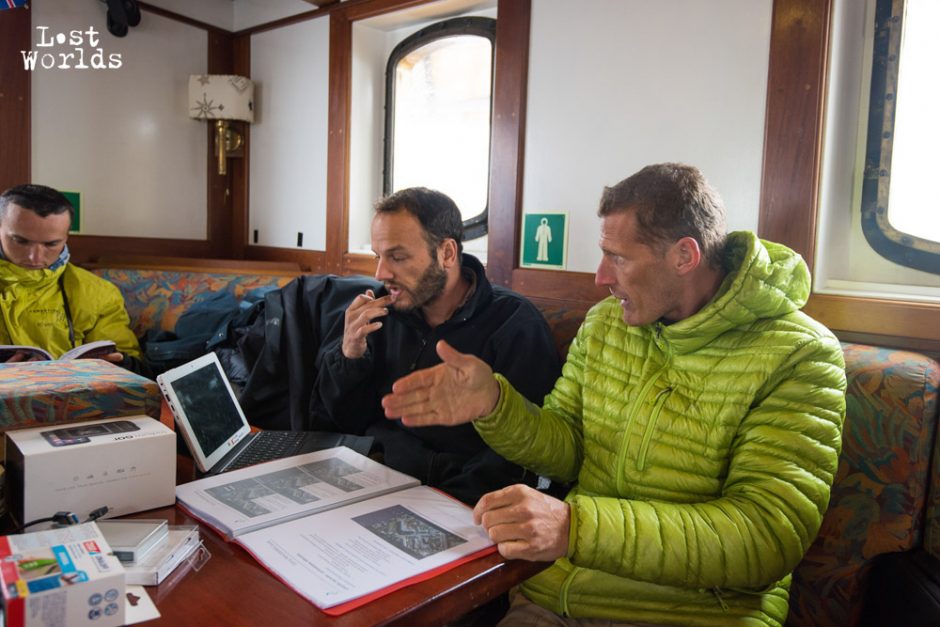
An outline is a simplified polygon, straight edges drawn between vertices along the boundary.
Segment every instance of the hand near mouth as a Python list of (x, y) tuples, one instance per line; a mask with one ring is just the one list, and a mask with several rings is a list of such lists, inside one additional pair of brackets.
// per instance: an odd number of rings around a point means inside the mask
[(377, 298), (371, 289), (355, 298), (345, 312), (344, 331), (342, 346), (342, 353), (349, 359), (359, 359), (365, 354), (367, 347), (367, 336), (382, 327), (382, 321), (375, 319), (387, 315), (388, 311), (387, 306), (394, 302), (396, 296), (391, 294)]

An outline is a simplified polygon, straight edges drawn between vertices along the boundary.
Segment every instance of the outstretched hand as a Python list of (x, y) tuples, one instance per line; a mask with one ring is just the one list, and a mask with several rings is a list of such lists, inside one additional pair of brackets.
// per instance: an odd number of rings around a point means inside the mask
[(443, 362), (433, 367), (415, 372), (395, 382), (390, 393), (381, 400), (387, 418), (400, 418), (405, 426), (454, 425), (461, 424), (491, 413), (498, 404), (500, 389), (491, 369), (486, 363), (474, 356), (458, 352), (441, 339), (435, 347)]

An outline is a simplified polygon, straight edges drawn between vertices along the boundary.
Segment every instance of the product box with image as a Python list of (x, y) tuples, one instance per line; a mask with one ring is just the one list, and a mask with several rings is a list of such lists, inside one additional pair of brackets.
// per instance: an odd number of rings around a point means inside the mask
[(158, 421), (146, 416), (131, 417), (19, 430), (7, 432), (6, 461), (8, 500), (12, 514), (22, 524), (50, 516), (60, 511), (74, 512), (83, 521), (89, 513), (102, 507), (108, 507), (107, 517), (112, 517), (169, 505), (175, 503), (175, 484), (176, 440), (174, 432)]
[(62, 528), (0, 537), (0, 585), (2, 589), (6, 627), (14, 627), (95, 625), (102, 627), (123, 625), (125, 616), (125, 576), (121, 563), (112, 553), (94, 522)]

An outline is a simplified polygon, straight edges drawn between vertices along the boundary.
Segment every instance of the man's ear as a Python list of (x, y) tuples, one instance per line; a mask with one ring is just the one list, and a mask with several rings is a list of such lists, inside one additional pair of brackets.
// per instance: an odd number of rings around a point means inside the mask
[(438, 256), (439, 262), (445, 270), (458, 264), (458, 251), (457, 242), (451, 238), (446, 238), (438, 245)]
[(672, 247), (671, 251), (673, 264), (679, 275), (684, 275), (689, 273), (696, 269), (702, 263), (702, 251), (696, 239), (692, 237), (687, 236), (678, 240)]

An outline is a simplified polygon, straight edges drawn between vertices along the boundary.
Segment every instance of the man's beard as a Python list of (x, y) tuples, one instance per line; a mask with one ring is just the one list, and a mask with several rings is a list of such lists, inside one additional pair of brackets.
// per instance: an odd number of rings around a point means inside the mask
[(399, 284), (399, 288), (410, 296), (408, 304), (400, 303), (400, 299), (391, 306), (399, 311), (411, 311), (422, 307), (432, 302), (442, 294), (446, 285), (447, 275), (446, 271), (432, 260), (427, 268), (419, 278), (415, 287), (411, 289)]

